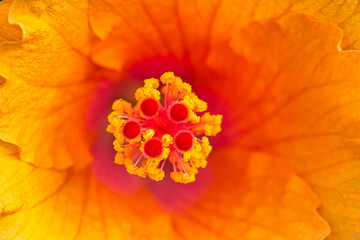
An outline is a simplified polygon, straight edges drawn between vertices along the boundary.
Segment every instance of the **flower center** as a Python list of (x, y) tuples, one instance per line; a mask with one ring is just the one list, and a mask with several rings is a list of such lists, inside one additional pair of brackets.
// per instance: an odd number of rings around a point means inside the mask
[[(207, 110), (207, 104), (196, 96), (191, 90), (191, 86), (183, 81), (172, 73), (166, 73), (161, 76), (160, 80), (163, 86), (158, 90), (160, 83), (158, 79), (146, 79), (144, 86), (136, 90), (135, 97), (138, 103), (134, 107), (129, 103), (121, 99), (115, 101), (112, 106), (113, 112), (108, 116), (109, 124), (107, 130), (115, 135), (114, 147), (117, 152), (115, 159), (115, 163), (125, 166), (128, 172), (145, 178), (147, 176), (154, 180), (162, 180), (166, 174), (163, 169), (168, 159), (174, 170), (169, 175), (175, 182), (186, 183), (193, 182), (199, 167), (205, 167), (207, 163), (206, 159), (212, 150), (207, 136), (214, 136), (221, 131), (222, 115), (211, 115), (207, 112), (200, 116), (196, 115)], [(162, 93), (164, 97), (162, 103), (160, 102)]]

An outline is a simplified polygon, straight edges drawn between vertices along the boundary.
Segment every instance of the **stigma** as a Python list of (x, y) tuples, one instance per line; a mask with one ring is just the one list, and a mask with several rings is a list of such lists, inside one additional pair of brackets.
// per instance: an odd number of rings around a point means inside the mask
[(106, 130), (114, 135), (115, 139), (113, 143), (116, 151), (115, 164), (124, 165), (129, 173), (137, 175), (144, 178), (148, 177), (157, 181), (163, 180), (165, 176), (164, 165), (168, 164), (172, 167), (171, 178), (177, 183), (189, 183), (195, 181), (195, 176), (198, 172), (198, 168), (204, 168), (207, 164), (207, 159), (212, 149), (207, 136), (214, 136), (221, 131), (222, 115), (212, 115), (207, 112), (207, 103), (199, 99), (189, 84), (184, 82), (170, 71), (161, 75), (160, 80), (153, 78), (144, 80), (144, 86), (136, 90), (135, 97), (137, 103), (133, 106), (128, 102), (122, 99), (116, 100), (113, 104), (111, 113), (108, 117), (109, 124)]

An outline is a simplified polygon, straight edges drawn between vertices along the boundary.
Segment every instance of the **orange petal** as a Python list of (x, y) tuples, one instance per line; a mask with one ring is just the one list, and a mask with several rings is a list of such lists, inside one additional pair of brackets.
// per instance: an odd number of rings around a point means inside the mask
[[(124, 197), (116, 195), (105, 187), (100, 185), (89, 172), (85, 171), (77, 173), (73, 173), (61, 189), (30, 208), (24, 208), (14, 213), (4, 216), (0, 221), (0, 234), (7, 239), (31, 239), (38, 240), (52, 238), (75, 239), (139, 239), (142, 237), (149, 237), (165, 239), (174, 239), (171, 229), (171, 225), (170, 216), (164, 214), (149, 196), (141, 193), (135, 197)], [(47, 181), (53, 181), (50, 176)]]
[(330, 1), (324, 0), (315, 2), (311, 0), (304, 1), (298, 1), (293, 4), (291, 8), (291, 11), (307, 14), (321, 20), (327, 21), (335, 24), (341, 28), (344, 32), (344, 36), (341, 43), (341, 47), (344, 49), (360, 49), (360, 6), (358, 1), (335, 1), (337, 0)]
[(249, 240), (256, 239), (296, 239), (320, 240), (328, 234), (328, 226), (316, 213), (319, 201), (306, 184), (296, 177), (289, 167), (279, 160), (258, 154), (250, 155), (240, 151), (237, 146), (217, 152), (213, 159), (213, 166), (216, 170), (213, 183), (206, 195), (184, 213), (166, 213), (143, 188), (133, 196), (116, 195), (98, 182), (90, 171), (86, 170), (76, 173), (65, 172), (60, 173), (53, 170), (38, 170), (18, 160), (15, 155), (11, 156), (15, 150), (8, 146), (2, 146), (2, 153), (3, 164), (2, 168), (10, 168), (9, 172), (1, 177), (1, 187), (7, 191), (0, 193), (0, 202), (4, 202), (7, 208), (0, 221), (0, 235), (8, 239), (18, 238), (45, 239), (49, 236), (60, 236), (65, 239), (71, 239), (75, 237), (82, 239), (103, 239), (110, 238), (133, 239), (150, 238), (177, 239), (182, 237), (204, 239), (232, 239), (245, 238)]
[(254, 20), (262, 20), (270, 18), (278, 18), (296, 12), (309, 14), (319, 19), (325, 20), (336, 24), (344, 30), (344, 40), (342, 46), (346, 49), (360, 49), (360, 7), (351, 1), (322, 1), (314, 3), (313, 1), (279, 1), (275, 0), (243, 1), (234, 1), (230, 0), (216, 1), (203, 0), (199, 1), (142, 1), (138, 0), (121, 2), (114, 0), (100, 0), (91, 2), (89, 8), (89, 19), (94, 32), (102, 41), (95, 46), (93, 58), (99, 65), (118, 70), (123, 70), (142, 58), (156, 55), (171, 56), (188, 60), (195, 64), (201, 62), (211, 48), (220, 42), (226, 40), (245, 25)]
[(110, 0), (101, 0), (91, 2), (89, 16), (92, 27), (97, 35), (104, 41), (100, 42), (95, 46), (93, 58), (98, 64), (118, 70), (123, 70), (142, 58), (157, 55), (175, 57), (181, 59), (191, 58), (192, 61), (198, 61), (207, 54), (211, 40), (210, 35), (215, 13), (215, 9), (210, 1), (203, 1), (199, 2), (191, 1), (135, 1), (121, 2)]
[(305, 0), (285, 0), (281, 1), (271, 0), (264, 0), (254, 1), (250, 0), (244, 1), (223, 0), (220, 5), (217, 12), (217, 21), (214, 20), (213, 35), (226, 36), (231, 32), (235, 32), (241, 27), (242, 27), (251, 21), (262, 20), (269, 18), (278, 18), (295, 13), (306, 14), (317, 19), (335, 24), (343, 30), (344, 36), (341, 45), (343, 49), (360, 49), (360, 6), (358, 1), (320, 0), (321, 1)]
[(21, 39), (22, 35), (21, 30), (18, 26), (14, 25), (10, 25), (8, 21), (8, 17), (11, 5), (13, 1), (14, 0), (7, 0), (9, 1), (4, 1), (0, 3), (0, 29), (1, 27), (0, 34), (0, 42), (4, 41), (19, 40)]
[(91, 138), (86, 126), (85, 117), (87, 104), (91, 97), (91, 93), (96, 83), (89, 78), (93, 66), (86, 57), (76, 51), (52, 28), (41, 20), (35, 18), (28, 15), (19, 15), (15, 12), (10, 14), (11, 23), (19, 23), (24, 33), (24, 41), (10, 42), (3, 42), (0, 46), (0, 75), (7, 80), (1, 87), (1, 113), (0, 138), (21, 148), (21, 159), (39, 166), (46, 167), (65, 168), (75, 164), (79, 167), (87, 164), (91, 159), (89, 147)]
[(360, 69), (360, 53), (353, 51), (339, 51), (338, 46), (342, 35), (340, 29), (332, 25), (313, 21), (305, 17), (293, 16), (279, 20), (260, 23), (252, 23), (245, 27), (231, 43), (231, 47), (223, 46), (213, 52), (208, 62), (217, 73), (228, 80), (222, 80), (220, 89), (218, 82), (214, 81), (214, 85), (233, 106), (233, 111), (238, 119), (240, 143), (244, 148), (269, 153), (290, 162), (319, 195), (323, 203), (319, 212), (325, 217), (334, 233), (329, 239), (348, 239), (360, 232), (357, 224), (359, 210), (358, 183), (359, 177), (356, 156), (357, 139), (360, 103)]
[(30, 1), (26, 0), (14, 0), (14, 3), (12, 7), (12, 13), (11, 18), (16, 19), (16, 23), (25, 23), (27, 18), (35, 18), (50, 27), (70, 45), (84, 54), (89, 54), (93, 40), (93, 36), (88, 21), (88, 0), (80, 0), (75, 2), (71, 1), (55, 0), (34, 0)]
[(43, 170), (27, 164), (19, 160), (16, 147), (1, 142), (0, 149), (1, 165), (0, 172), (0, 209), (1, 213), (0, 226), (0, 239), (54, 239), (58, 238), (65, 239), (137, 239), (150, 236), (165, 239), (174, 239), (171, 224), (170, 215), (165, 214), (146, 191), (142, 190), (133, 196), (120, 196), (112, 192), (98, 182), (89, 169), (76, 173), (68, 171)]
[(66, 182), (68, 176), (68, 172), (59, 172), (52, 170), (48, 170), (37, 168), (19, 160), (19, 150), (16, 146), (0, 141), (0, 154), (1, 158), (0, 165), (0, 212), (1, 216), (5, 216), (11, 214), (24, 208), (28, 208), (33, 206), (44, 200), (48, 197), (61, 189)]
[(249, 240), (262, 239), (289, 239), (297, 240), (309, 239), (324, 239), (329, 233), (329, 228), (327, 224), (318, 214), (316, 210), (320, 203), (317, 197), (302, 179), (296, 176), (289, 166), (284, 161), (262, 154), (244, 152), (237, 146), (222, 149), (214, 153), (211, 161), (215, 170), (214, 182), (203, 198), (194, 206), (188, 209), (187, 214), (174, 218), (178, 229), (187, 239), (191, 239), (195, 236), (199, 239), (245, 239)]

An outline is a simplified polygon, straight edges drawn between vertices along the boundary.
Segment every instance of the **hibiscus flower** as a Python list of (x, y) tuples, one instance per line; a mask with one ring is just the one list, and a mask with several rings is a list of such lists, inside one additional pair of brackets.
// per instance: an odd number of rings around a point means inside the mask
[[(0, 160), (0, 239), (289, 239), (294, 240), (359, 239), (359, 154), (360, 61), (359, 6), (355, 2), (321, 1), (193, 1), (99, 0), (95, 1), (33, 0), (5, 0), (0, 2), (0, 81), (1, 85)], [(195, 94), (207, 104), (209, 112), (223, 116), (222, 131), (210, 140), (212, 151), (207, 157), (208, 166), (199, 169), (194, 182), (186, 184), (173, 182), (167, 175), (161, 182), (140, 178), (126, 172), (125, 167), (114, 163), (116, 152), (113, 148), (113, 135), (105, 131), (114, 100), (121, 99), (135, 103), (134, 95), (145, 79), (159, 79), (165, 72), (172, 72), (190, 86)], [(171, 164), (166, 164), (163, 171), (170, 176)]]

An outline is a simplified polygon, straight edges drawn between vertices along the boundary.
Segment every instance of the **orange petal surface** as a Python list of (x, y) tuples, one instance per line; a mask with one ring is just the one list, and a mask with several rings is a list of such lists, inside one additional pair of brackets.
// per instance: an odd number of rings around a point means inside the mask
[(175, 218), (175, 221), (185, 238), (191, 238), (195, 236), (199, 239), (245, 239), (249, 240), (262, 239), (324, 239), (329, 233), (329, 228), (327, 224), (318, 214), (316, 210), (320, 203), (317, 197), (302, 179), (296, 176), (289, 166), (283, 161), (271, 156), (263, 154), (244, 152), (237, 146), (222, 149), (213, 154), (212, 164), (215, 169), (214, 181), (204, 198), (188, 209), (186, 214)]
[(11, 5), (13, 1), (9, 0), (4, 2), (0, 4), (0, 24), (1, 28), (0, 35), (0, 42), (7, 40), (10, 41), (16, 40), (20, 40), (22, 36), (21, 30), (18, 26), (10, 25), (8, 21), (8, 15)]
[[(155, 202), (150, 194), (143, 189), (132, 196), (116, 195), (96, 180), (90, 170), (74, 173), (64, 172), (60, 173), (53, 170), (38, 170), (18, 160), (9, 146), (2, 146), (3, 167), (17, 166), (19, 172), (10, 170), (7, 176), (3, 176), (2, 189), (12, 189), (12, 193), (2, 192), (0, 200), (6, 203), (10, 202), (0, 221), (0, 236), (4, 239), (15, 239), (19, 238), (44, 239), (51, 235), (53, 239), (61, 238), (96, 239), (138, 239), (143, 238), (156, 239), (160, 238), (171, 239), (191, 238), (202, 239), (267, 239), (307, 239), (312, 240), (323, 239), (329, 232), (327, 224), (321, 219), (316, 211), (319, 201), (309, 187), (282, 161), (265, 155), (244, 153), (236, 146), (218, 151), (213, 157), (213, 167), (217, 170), (209, 190), (195, 205), (186, 208), (183, 213), (167, 213)], [(23, 192), (24, 188), (33, 192)], [(26, 175), (22, 172), (31, 170)]]
[(157, 55), (177, 57), (199, 63), (207, 54), (210, 49), (231, 36), (251, 21), (262, 20), (269, 18), (279, 18), (294, 13), (306, 13), (318, 19), (327, 21), (336, 24), (344, 30), (344, 39), (341, 46), (346, 49), (359, 49), (360, 29), (359, 23), (360, 9), (356, 1), (319, 1), (315, 3), (311, 1), (268, 1), (264, 0), (254, 1), (235, 1), (231, 0), (213, 1), (157, 1), (127, 1), (101, 0), (90, 2), (89, 9), (89, 19), (95, 34), (103, 41), (98, 43), (93, 52), (94, 59), (99, 65), (118, 70), (124, 70), (143, 57)]
[(88, 22), (88, 0), (80, 0), (75, 2), (71, 1), (55, 0), (56, 1), (44, 0), (14, 0), (12, 7), (12, 17), (16, 19), (17, 23), (25, 23), (20, 20), (27, 18), (33, 18), (39, 20), (44, 24), (44, 23), (50, 27), (62, 38), (71, 46), (83, 54), (88, 55), (91, 49), (93, 39), (93, 35)]
[(303, 1), (297, 1), (293, 3), (290, 9), (293, 11), (306, 14), (315, 17), (315, 18), (333, 23), (340, 27), (343, 31), (344, 35), (340, 46), (344, 49), (360, 49), (360, 5), (358, 0), (354, 1), (341, 1), (337, 0), (331, 1), (323, 0), (314, 2), (310, 0), (305, 0)]
[(125, 1), (119, 2), (110, 0), (91, 1), (89, 15), (89, 19), (95, 34), (103, 40), (94, 47), (93, 58), (100, 65), (110, 68), (123, 71), (133, 64), (137, 61), (145, 57), (158, 56), (168, 56), (175, 57), (179, 59), (189, 59), (190, 61), (197, 62), (206, 55), (210, 47), (212, 39), (212, 28), (213, 24), (216, 19), (216, 6), (220, 4), (208, 1)]
[[(229, 80), (221, 82), (221, 89), (216, 79), (213, 84), (233, 106), (234, 113), (238, 120), (238, 132), (241, 136), (239, 141), (244, 149), (265, 152), (288, 161), (314, 189), (323, 203), (319, 212), (325, 217), (334, 233), (328, 239), (348, 239), (359, 234), (359, 228), (356, 224), (359, 210), (358, 183), (359, 179), (356, 152), (359, 114), (357, 110), (360, 106), (360, 72), (358, 67), (360, 63), (360, 53), (355, 51), (340, 51), (338, 47), (342, 35), (340, 30), (333, 25), (312, 21), (304, 16), (291, 16), (276, 21), (258, 22), (252, 23), (242, 29), (238, 36), (231, 41), (230, 46), (221, 46), (210, 55), (208, 62), (216, 73)], [(227, 69), (227, 76), (224, 76), (224, 69)]]
[(89, 77), (93, 66), (86, 57), (76, 51), (51, 27), (45, 22), (30, 15), (18, 13), (19, 8), (13, 7), (10, 16), (10, 22), (20, 25), (24, 33), (24, 41), (3, 42), (0, 46), (0, 75), (6, 80), (1, 87), (1, 113), (0, 136), (3, 140), (21, 147), (21, 159), (42, 167), (66, 168), (75, 165), (79, 167), (87, 164), (91, 159), (89, 147), (91, 140), (85, 121), (85, 115), (92, 91), (96, 83)]

